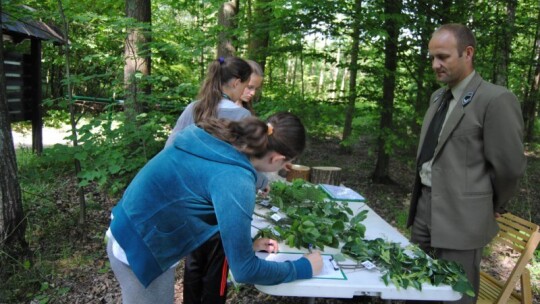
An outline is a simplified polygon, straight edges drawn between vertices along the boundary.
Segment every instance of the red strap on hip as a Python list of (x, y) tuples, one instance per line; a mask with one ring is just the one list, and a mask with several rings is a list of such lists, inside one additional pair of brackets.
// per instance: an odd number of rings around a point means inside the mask
[(228, 269), (228, 265), (227, 258), (225, 258), (224, 261), (222, 269), (222, 275), (220, 291), (220, 296), (225, 296), (226, 287), (227, 285)]

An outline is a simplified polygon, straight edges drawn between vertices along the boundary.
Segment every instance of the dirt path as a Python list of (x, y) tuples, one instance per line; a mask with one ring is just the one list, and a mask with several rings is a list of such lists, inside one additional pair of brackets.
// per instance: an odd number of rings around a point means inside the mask
[[(67, 126), (61, 128), (43, 127), (43, 143), (44, 147), (51, 146), (55, 144), (65, 144), (71, 141), (64, 139), (70, 135), (70, 128)], [(12, 131), (14, 145), (16, 149), (22, 147), (27, 148), (31, 148), (32, 144), (32, 129), (24, 130), (17, 129)]]

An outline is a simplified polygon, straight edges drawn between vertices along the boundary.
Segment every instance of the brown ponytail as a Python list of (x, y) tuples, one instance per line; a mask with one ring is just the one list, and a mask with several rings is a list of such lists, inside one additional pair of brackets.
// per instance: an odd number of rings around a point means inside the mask
[[(199, 122), (198, 125), (213, 136), (231, 144), (241, 151), (250, 156), (261, 158), (269, 152), (274, 151), (284, 156), (290, 160), (302, 153), (305, 147), (306, 134), (305, 129), (299, 118), (292, 114), (284, 112), (280, 112), (269, 117), (267, 123), (260, 120), (254, 117), (247, 117), (240, 121), (230, 121), (222, 119), (210, 118)], [(269, 132), (269, 123), (271, 126), (272, 132)]]
[(239, 78), (243, 82), (247, 81), (251, 75), (252, 70), (249, 64), (241, 58), (235, 57), (228, 57), (224, 58), (220, 57), (219, 59), (212, 61), (208, 69), (207, 75), (197, 97), (198, 101), (194, 108), (194, 119), (195, 123), (210, 117), (217, 117), (217, 109), (219, 102), (223, 96), (222, 86), (230, 80), (234, 78)]

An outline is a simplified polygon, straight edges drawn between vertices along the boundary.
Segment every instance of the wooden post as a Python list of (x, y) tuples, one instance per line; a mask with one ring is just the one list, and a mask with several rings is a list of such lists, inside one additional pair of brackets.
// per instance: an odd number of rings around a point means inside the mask
[(41, 44), (41, 40), (32, 37), (31, 42), (31, 56), (30, 60), (31, 76), (31, 81), (32, 95), (30, 100), (26, 100), (30, 103), (32, 126), (32, 149), (36, 154), (41, 155), (43, 151), (43, 124), (42, 101), (41, 56), (42, 49)]
[(337, 167), (316, 166), (311, 168), (311, 183), (316, 184), (324, 184), (339, 185), (341, 182), (341, 168)]
[(286, 177), (287, 181), (291, 181), (298, 178), (303, 179), (307, 181), (309, 181), (310, 169), (310, 167), (305, 166), (301, 165), (293, 164), (291, 168), (287, 173)]

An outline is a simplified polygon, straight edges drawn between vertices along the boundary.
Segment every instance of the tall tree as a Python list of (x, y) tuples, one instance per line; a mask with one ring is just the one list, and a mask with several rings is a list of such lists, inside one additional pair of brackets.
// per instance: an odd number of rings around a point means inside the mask
[(376, 166), (372, 177), (374, 182), (381, 183), (386, 183), (391, 182), (389, 175), (389, 164), (390, 156), (386, 148), (388, 143), (388, 137), (393, 124), (394, 98), (396, 83), (397, 56), (398, 52), (398, 41), (400, 29), (399, 20), (400, 20), (401, 6), (399, 1), (384, 0), (384, 28), (386, 32), (385, 49), (385, 71), (383, 79), (383, 96), (380, 105), (380, 131), (377, 143), (378, 154)]
[(139, 73), (146, 77), (151, 74), (151, 64), (150, 47), (151, 37), (150, 33), (151, 19), (151, 4), (150, 0), (125, 0), (126, 10), (126, 16), (132, 19), (125, 44), (125, 52), (124, 81), (126, 94), (125, 99), (125, 109), (127, 121), (134, 122), (137, 114), (142, 113), (143, 109), (143, 99), (141, 95), (149, 94), (150, 90), (150, 86), (146, 84), (140, 85), (137, 75)]
[[(355, 114), (355, 108), (357, 96), (357, 89), (356, 91), (358, 68), (358, 59), (360, 38), (361, 20), (361, 12), (362, 8), (361, 6), (362, 0), (355, 0), (352, 37), (351, 48), (350, 63), (349, 68), (350, 72), (349, 91), (346, 115), (342, 138), (343, 142), (347, 141), (352, 133), (352, 121)], [(351, 153), (350, 145), (340, 145), (341, 150)]]
[(254, 2), (253, 9), (252, 20), (248, 20), (249, 27), (248, 28), (249, 34), (248, 51), (247, 49), (248, 58), (253, 60), (260, 64), (260, 65), (264, 72), (266, 65), (266, 59), (268, 55), (266, 50), (268, 49), (270, 41), (270, 31), (272, 19), (272, 11), (271, 0), (257, 0)]
[(531, 53), (531, 58), (530, 62), (534, 62), (536, 64), (531, 64), (529, 68), (529, 75), (528, 79), (532, 83), (529, 85), (530, 89), (526, 93), (523, 105), (523, 112), (525, 127), (525, 141), (530, 142), (533, 140), (534, 134), (533, 134), (538, 107), (538, 103), (540, 99), (540, 8), (539, 8), (536, 25), (536, 35), (534, 41), (533, 50)]
[(240, 5), (239, 0), (232, 0), (224, 3), (221, 5), (218, 15), (218, 24), (221, 28), (218, 37), (218, 48), (217, 53), (218, 57), (224, 57), (231, 56), (235, 55), (236, 51), (236, 47), (235, 46), (237, 38), (233, 33), (234, 33), (237, 27), (236, 17), (237, 17)]
[(506, 87), (508, 83), (508, 70), (510, 58), (511, 46), (514, 31), (517, 0), (506, 0), (506, 11), (505, 26), (500, 27), (500, 33), (497, 38), (498, 42), (496, 45), (500, 47), (493, 48), (495, 54), (493, 55), (494, 62), (497, 62), (493, 70), (493, 83)]
[[(6, 93), (4, 62), (4, 50), (3, 39), (0, 39), (0, 156), (0, 172), (3, 172), (0, 176), (0, 250), (7, 250), (9, 245), (18, 245), (20, 249), (27, 250), (28, 246), (25, 239), (26, 222), (22, 205), (22, 200), (17, 168), (16, 158), (9, 116), (9, 112)], [(2, 13), (2, 3), (0, 3), (0, 16)], [(0, 29), (3, 29), (1, 17), (0, 19)]]
[(337, 85), (338, 77), (340, 69), (341, 62), (341, 48), (338, 48), (336, 59), (336, 61), (332, 66), (331, 90), (330, 99), (335, 99), (337, 95), (336, 93), (337, 89)]
[(411, 32), (411, 36), (405, 36), (404, 44), (417, 51), (410, 52), (406, 48), (400, 53), (403, 64), (408, 73), (407, 77), (412, 80), (413, 85), (410, 98), (413, 105), (412, 109), (415, 115), (409, 115), (413, 118), (409, 122), (409, 126), (411, 133), (416, 135), (420, 133), (421, 123), (420, 119), (424, 114), (428, 106), (429, 95), (431, 88), (438, 86), (433, 77), (429, 77), (432, 73), (431, 66), (428, 57), (428, 44), (431, 34), (435, 27), (434, 21), (431, 17), (435, 12), (432, 4), (422, 2), (423, 6), (413, 1), (408, 3), (404, 11), (409, 13), (406, 14), (408, 27)]

